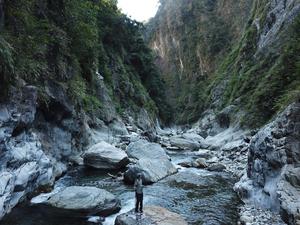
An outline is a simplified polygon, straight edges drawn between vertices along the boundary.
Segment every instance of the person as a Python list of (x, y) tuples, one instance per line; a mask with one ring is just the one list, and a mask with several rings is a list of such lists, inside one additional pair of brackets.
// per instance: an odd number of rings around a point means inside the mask
[(139, 210), (142, 214), (143, 212), (143, 190), (142, 175), (140, 172), (137, 176), (136, 181), (135, 179), (134, 187), (136, 198), (135, 212), (138, 213)]

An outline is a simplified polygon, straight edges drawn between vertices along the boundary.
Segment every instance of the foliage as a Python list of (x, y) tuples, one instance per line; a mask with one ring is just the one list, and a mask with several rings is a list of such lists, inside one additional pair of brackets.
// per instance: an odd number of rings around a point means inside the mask
[[(211, 93), (209, 101), (211, 101), (214, 88), (219, 85), (222, 81), (227, 80), (221, 102), (223, 103), (218, 107), (222, 108), (233, 103), (239, 98), (240, 106), (247, 112), (246, 117), (242, 119), (244, 125), (252, 127), (259, 127), (271, 119), (274, 114), (283, 109), (290, 103), (300, 97), (299, 86), (300, 88), (300, 75), (299, 65), (300, 59), (298, 53), (300, 49), (299, 41), (300, 17), (298, 16), (290, 27), (286, 28), (280, 37), (281, 47), (271, 47), (266, 51), (258, 51), (257, 42), (257, 32), (255, 27), (250, 22), (243, 37), (234, 50), (228, 55), (220, 66), (212, 85), (210, 87), (209, 92)], [(260, 16), (262, 12), (262, 8), (256, 8)], [(253, 16), (258, 15), (254, 13)]]
[[(55, 0), (51, 1), (45, 0), (11, 0), (5, 2), (5, 23), (3, 34), (8, 43), (1, 37), (0, 39), (1, 79), (7, 83), (11, 83), (15, 80), (22, 78), (28, 83), (39, 86), (39, 98), (43, 98), (48, 101), (45, 89), (46, 80), (54, 80), (63, 84), (74, 103), (77, 107), (91, 113), (97, 113), (99, 108), (103, 107), (100, 96), (103, 88), (99, 76), (104, 77), (104, 82), (110, 91), (110, 95), (120, 112), (129, 107), (145, 107), (155, 116), (158, 111), (158, 105), (166, 105), (160, 75), (155, 69), (151, 52), (145, 44), (141, 36), (142, 24), (132, 20), (121, 14), (117, 7), (117, 0)], [(128, 90), (133, 87), (129, 96)], [(160, 113), (163, 117), (163, 107)], [(128, 101), (128, 96), (133, 99)]]
[(12, 54), (13, 50), (10, 44), (7, 42), (0, 36), (0, 93), (1, 97), (5, 97), (7, 94), (7, 87), (9, 82), (11, 81), (12, 77), (11, 77), (14, 73), (14, 64)]

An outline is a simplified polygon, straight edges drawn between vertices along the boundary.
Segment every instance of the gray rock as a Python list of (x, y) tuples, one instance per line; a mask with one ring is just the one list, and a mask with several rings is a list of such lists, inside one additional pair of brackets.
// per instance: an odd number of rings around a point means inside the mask
[(119, 215), (116, 219), (115, 221), (115, 225), (153, 225), (151, 224), (160, 225), (187, 225), (187, 222), (179, 215), (175, 213), (171, 212), (164, 208), (157, 206), (146, 206), (144, 210), (144, 214), (142, 215), (140, 219), (137, 220), (137, 217), (133, 211), (133, 210), (127, 213)]
[(165, 151), (160, 145), (156, 143), (152, 143), (145, 140), (139, 140), (137, 141), (132, 143), (127, 147), (126, 152), (128, 155), (128, 157), (137, 159), (148, 158), (158, 159), (169, 160), (169, 156), (167, 155)]
[(15, 185), (14, 191), (17, 192), (24, 191), (28, 185), (28, 183), (36, 179), (39, 174), (38, 168), (38, 164), (35, 162), (30, 162), (21, 166), (15, 173), (16, 176)]
[(255, 196), (255, 198), (250, 200), (255, 201), (255, 204), (275, 210), (280, 210), (283, 219), (290, 224), (295, 224), (296, 219), (299, 215), (300, 208), (299, 201), (300, 196), (299, 185), (299, 173), (300, 155), (299, 151), (300, 141), (300, 103), (293, 103), (283, 112), (276, 117), (274, 121), (261, 128), (251, 140), (249, 148), (247, 173), (236, 186), (237, 191), (246, 196)]
[(207, 167), (207, 170), (217, 172), (221, 172), (225, 170), (227, 168), (222, 164), (218, 163), (214, 163), (210, 165)]
[(173, 174), (177, 172), (177, 170), (174, 165), (170, 162), (169, 158), (163, 148), (159, 145), (155, 143), (151, 143), (144, 140), (140, 140), (130, 144), (127, 149), (127, 153), (129, 157), (135, 159), (136, 164), (130, 165), (128, 169), (124, 174), (124, 181), (127, 183), (133, 183), (138, 173), (143, 173), (143, 182), (146, 184), (154, 183), (164, 178), (169, 175)]
[(109, 124), (109, 128), (112, 130), (113, 134), (120, 135), (128, 135), (128, 133), (127, 129), (125, 125), (122, 121), (118, 120), (114, 120)]
[(208, 166), (205, 159), (201, 158), (200, 158), (196, 160), (192, 163), (193, 168), (194, 167), (199, 168), (204, 168), (208, 167)]
[(136, 125), (141, 129), (144, 131), (154, 131), (155, 125), (154, 121), (153, 120), (149, 115), (147, 111), (143, 108), (142, 108), (138, 114), (136, 120)]
[(124, 151), (109, 144), (103, 141), (91, 147), (85, 152), (83, 156), (84, 162), (85, 165), (93, 167), (99, 169), (119, 169), (125, 167), (129, 162), (127, 155)]
[(170, 138), (170, 141), (171, 145), (179, 148), (183, 150), (196, 150), (200, 148), (200, 143), (197, 141), (189, 139), (187, 139), (181, 136), (174, 136)]
[(39, 202), (33, 199), (31, 202), (36, 206), (43, 208), (54, 214), (59, 215), (71, 215), (81, 217), (81, 216), (94, 215), (105, 216), (110, 215), (119, 211), (121, 207), (120, 202), (113, 194), (104, 190), (95, 187), (91, 187), (71, 186), (59, 191), (55, 193), (49, 197), (44, 199), (44, 201)]

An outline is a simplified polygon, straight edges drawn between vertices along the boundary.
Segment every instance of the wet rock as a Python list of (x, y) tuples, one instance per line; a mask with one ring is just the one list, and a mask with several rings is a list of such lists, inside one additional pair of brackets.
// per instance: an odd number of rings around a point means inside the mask
[(208, 167), (208, 166), (205, 159), (201, 158), (200, 158), (196, 160), (192, 163), (192, 165), (193, 167), (198, 168), (204, 168)]
[(126, 152), (111, 145), (103, 141), (91, 147), (85, 152), (83, 156), (84, 162), (85, 165), (93, 167), (99, 169), (119, 169), (126, 166), (129, 162)]
[(177, 171), (173, 164), (171, 163), (169, 158), (165, 151), (160, 145), (155, 143), (151, 143), (145, 140), (140, 140), (130, 144), (126, 151), (129, 157), (133, 159), (137, 163), (129, 166), (128, 170), (124, 174), (124, 181), (127, 183), (133, 183), (138, 173), (143, 173), (143, 182), (146, 184), (157, 182), (165, 177), (174, 173)]
[(186, 168), (189, 168), (193, 166), (193, 164), (189, 162), (182, 162), (177, 165), (179, 165)]
[[(84, 216), (93, 215), (105, 216), (110, 215), (119, 211), (121, 207), (120, 202), (113, 194), (102, 189), (94, 187), (71, 186), (64, 189), (60, 190), (53, 194), (43, 199), (38, 196), (31, 201), (34, 205), (43, 208), (49, 212), (57, 216), (60, 215), (64, 215), (80, 217)], [(38, 198), (42, 199), (42, 201), (37, 201)]]
[(156, 206), (146, 206), (144, 210), (144, 214), (138, 218), (140, 216), (135, 214), (133, 210), (127, 213), (119, 215), (116, 219), (115, 221), (115, 225), (139, 225), (137, 224), (145, 225), (149, 225), (153, 224), (158, 225), (187, 225), (187, 222), (179, 215), (175, 213), (171, 212), (164, 208)]
[(207, 167), (207, 170), (217, 172), (221, 172), (225, 170), (227, 168), (222, 164), (218, 163), (214, 163), (210, 165)]

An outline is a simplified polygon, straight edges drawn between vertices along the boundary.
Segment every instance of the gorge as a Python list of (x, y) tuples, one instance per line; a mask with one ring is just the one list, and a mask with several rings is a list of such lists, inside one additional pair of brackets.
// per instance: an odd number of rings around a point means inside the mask
[[(0, 0), (0, 225), (102, 224), (107, 225), (139, 224), (195, 224), (300, 225), (300, 4), (298, 0), (161, 0), (157, 15), (145, 24), (133, 20), (121, 13), (115, 0)], [(131, 210), (134, 206), (133, 182), (138, 173), (142, 173), (145, 186), (145, 214), (137, 221)]]

